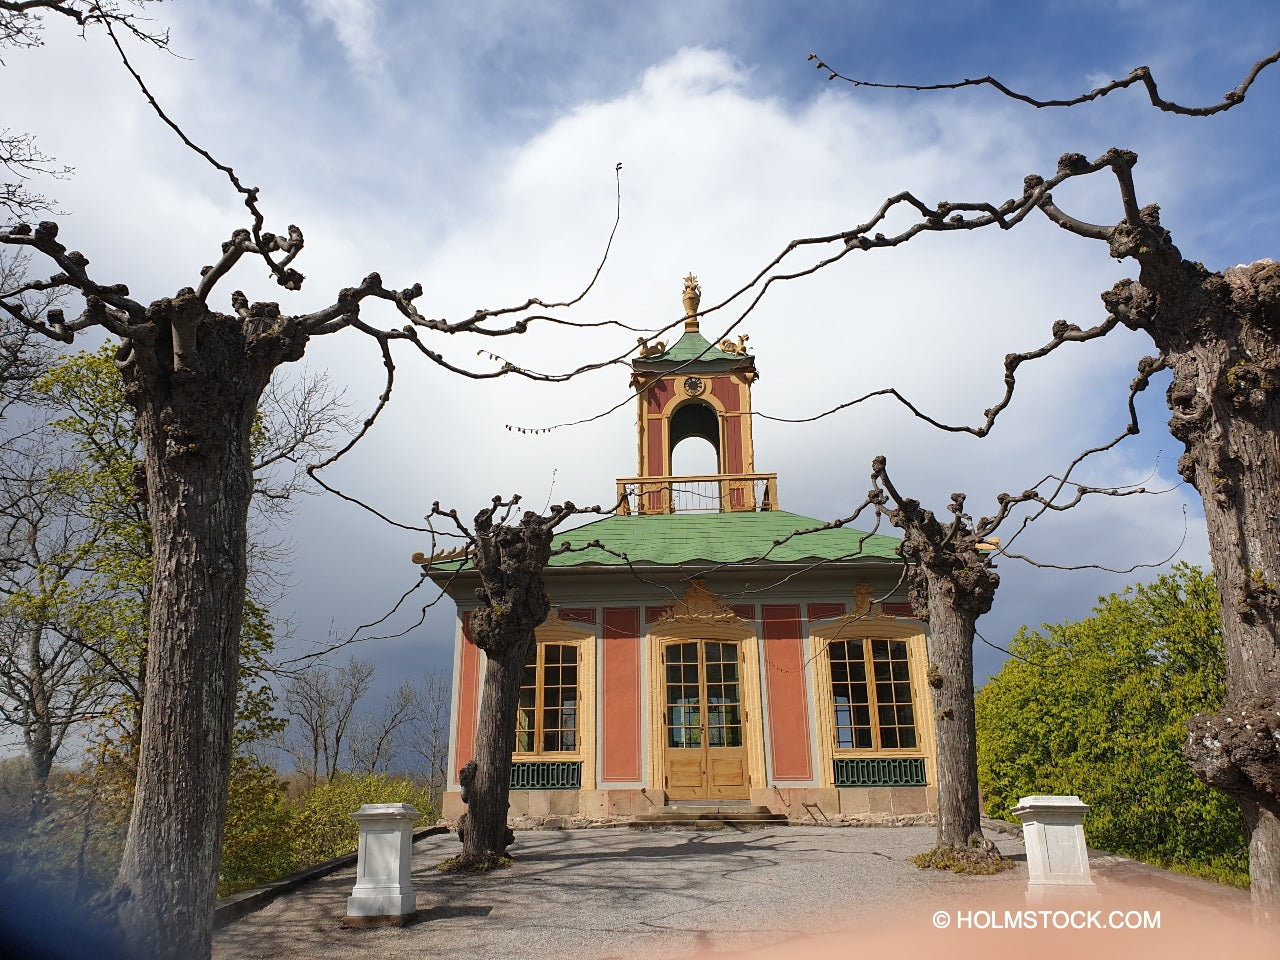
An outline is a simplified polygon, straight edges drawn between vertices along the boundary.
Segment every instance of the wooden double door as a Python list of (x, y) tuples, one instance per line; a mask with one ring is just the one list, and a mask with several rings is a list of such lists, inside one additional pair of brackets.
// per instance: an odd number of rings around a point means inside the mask
[(742, 702), (742, 670), (740, 645), (737, 641), (681, 640), (666, 642), (661, 649), (664, 678), (664, 773), (666, 794), (670, 800), (746, 799), (750, 791), (747, 754), (744, 738), (745, 713)]

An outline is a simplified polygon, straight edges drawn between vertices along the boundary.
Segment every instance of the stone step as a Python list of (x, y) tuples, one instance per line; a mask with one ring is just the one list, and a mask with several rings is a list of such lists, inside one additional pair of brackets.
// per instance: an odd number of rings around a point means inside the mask
[(750, 800), (744, 799), (688, 799), (671, 801), (662, 809), (689, 809), (693, 810), (708, 809), (739, 810), (760, 810), (769, 808), (759, 805), (752, 804)]
[(628, 828), (634, 830), (658, 830), (681, 829), (706, 830), (710, 831), (726, 829), (746, 830), (753, 829), (770, 829), (788, 825), (789, 821), (785, 817), (774, 819), (739, 819), (726, 817), (713, 819), (704, 818), (632, 820), (627, 823)]
[(766, 826), (788, 822), (786, 815), (773, 813), (765, 806), (729, 801), (682, 801), (651, 813), (638, 815), (629, 822), (629, 826), (636, 829), (672, 827), (689, 827), (715, 829), (724, 826)]

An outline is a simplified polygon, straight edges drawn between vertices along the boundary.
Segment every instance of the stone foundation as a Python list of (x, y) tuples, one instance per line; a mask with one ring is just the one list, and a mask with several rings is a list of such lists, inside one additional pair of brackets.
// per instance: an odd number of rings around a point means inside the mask
[(792, 823), (821, 823), (829, 821), (859, 822), (904, 817), (922, 817), (929, 823), (937, 812), (937, 786), (920, 787), (793, 788), (777, 787), (751, 791), (751, 804), (768, 807), (771, 812), (785, 814)]
[[(919, 787), (805, 788), (774, 787), (751, 791), (749, 803), (786, 816), (791, 823), (814, 825), (919, 825), (936, 823), (937, 795), (935, 786)], [(668, 804), (665, 793), (660, 790), (626, 789), (602, 790), (514, 790), (510, 792), (509, 822), (514, 829), (559, 829), (614, 825), (627, 822), (640, 815), (658, 812)], [(466, 808), (458, 792), (446, 792), (442, 801), (441, 823), (454, 827)]]
[[(656, 812), (666, 805), (665, 792), (640, 789), (603, 790), (511, 790), (509, 801), (509, 817), (514, 820), (543, 820), (549, 818), (569, 818), (587, 821), (628, 820), (640, 814)], [(442, 798), (441, 820), (446, 823), (455, 823), (467, 809), (458, 791), (447, 791)]]

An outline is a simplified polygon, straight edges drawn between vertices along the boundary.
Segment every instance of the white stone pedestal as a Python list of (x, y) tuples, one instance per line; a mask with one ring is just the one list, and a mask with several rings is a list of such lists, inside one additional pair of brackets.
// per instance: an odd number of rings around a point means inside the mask
[(1038, 898), (1050, 893), (1085, 893), (1095, 889), (1091, 877), (1082, 819), (1090, 807), (1075, 796), (1041, 796), (1023, 797), (1012, 812), (1022, 820), (1029, 873), (1028, 896)]
[(413, 825), (420, 816), (413, 804), (401, 803), (366, 804), (350, 816), (359, 823), (360, 832), (357, 865), (357, 880), (347, 904), (347, 912), (343, 923), (350, 926), (405, 923), (416, 914), (416, 899), (410, 878)]

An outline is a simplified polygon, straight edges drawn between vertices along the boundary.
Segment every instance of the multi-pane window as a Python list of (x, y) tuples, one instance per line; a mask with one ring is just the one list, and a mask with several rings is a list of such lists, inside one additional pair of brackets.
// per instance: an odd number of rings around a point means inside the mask
[(532, 658), (524, 669), (518, 707), (515, 752), (531, 754), (574, 752), (578, 749), (578, 648), (576, 644), (539, 643)]
[(738, 644), (734, 642), (691, 641), (671, 644), (665, 647), (667, 729), (668, 747), (676, 748), (727, 747), (741, 747), (743, 743), (738, 654)]
[(702, 702), (699, 675), (698, 642), (670, 644), (665, 651), (668, 746), (678, 748), (697, 748), (703, 745), (701, 706)]
[(833, 640), (828, 646), (834, 719), (835, 747), (839, 749), (878, 749), (917, 748), (917, 739), (911, 689), (907, 641), (881, 639)]

